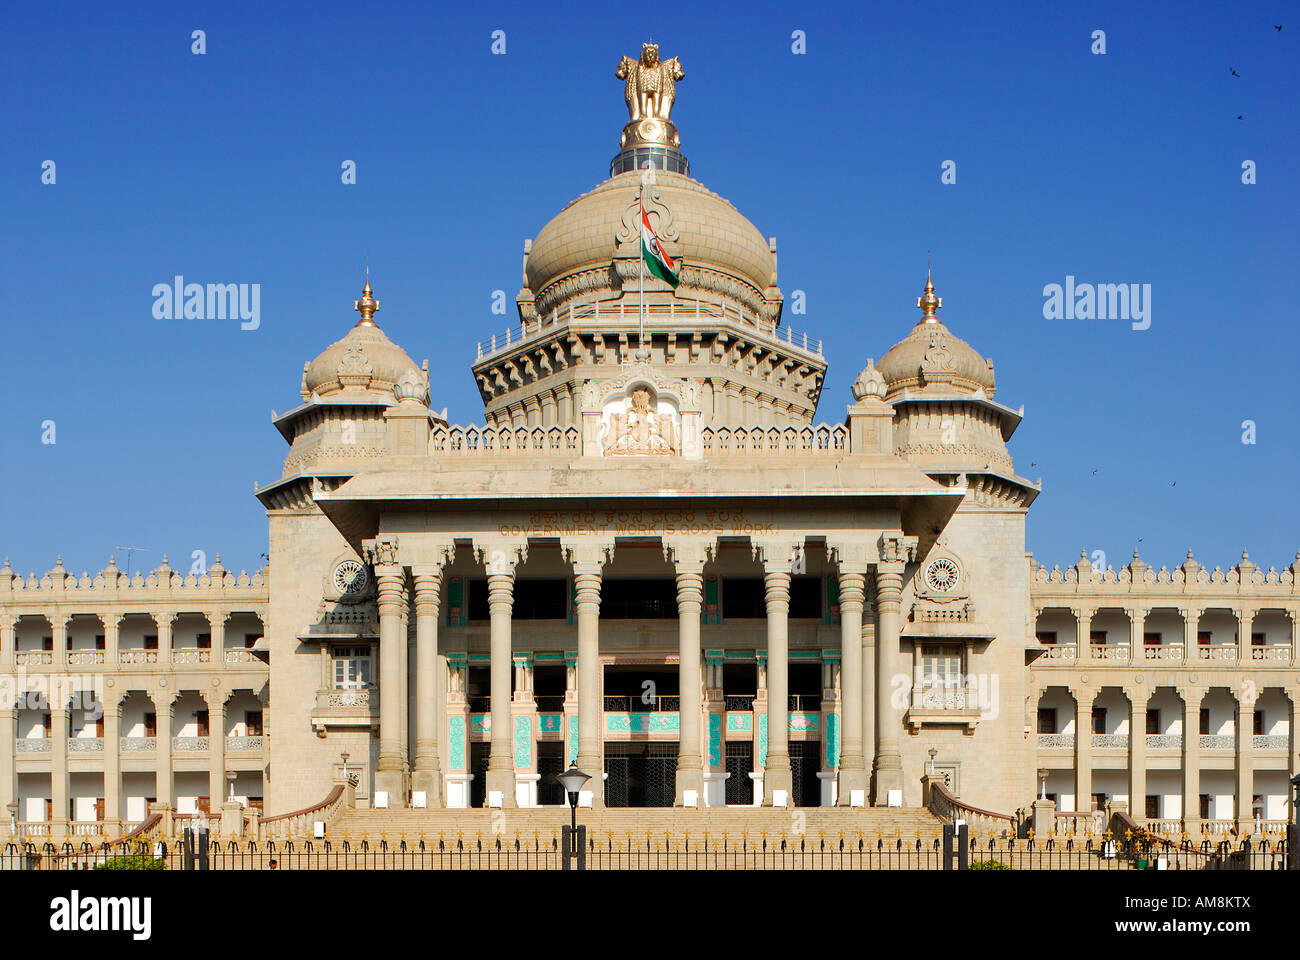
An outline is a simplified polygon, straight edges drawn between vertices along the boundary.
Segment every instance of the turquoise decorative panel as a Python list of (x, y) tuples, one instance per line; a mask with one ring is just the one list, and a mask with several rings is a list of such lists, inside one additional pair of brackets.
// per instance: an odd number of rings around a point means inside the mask
[(722, 761), (722, 715), (712, 712), (708, 717), (708, 764), (712, 767), (720, 766)]
[(820, 727), (820, 713), (796, 712), (789, 714), (789, 732), (817, 732)]
[(515, 768), (527, 768), (531, 761), (531, 727), (530, 718), (526, 716), (515, 717)]
[(622, 713), (612, 712), (606, 714), (606, 732), (624, 732), (639, 733), (662, 732), (680, 732), (680, 715), (674, 712), (636, 713)]
[(826, 723), (826, 758), (825, 762), (827, 767), (838, 767), (840, 757), (840, 715), (836, 713), (827, 714)]
[(579, 734), (579, 717), (575, 714), (570, 716), (569, 720), (568, 743), (568, 761), (569, 765), (575, 764), (578, 752)]
[(490, 733), (491, 729), (491, 715), (487, 713), (470, 714), (470, 733)]
[(563, 714), (559, 713), (544, 713), (538, 715), (538, 726), (539, 732), (550, 733), (556, 733), (561, 732), (563, 725)]
[(768, 742), (768, 716), (766, 712), (758, 714), (759, 730), (758, 755), (758, 764), (765, 767), (767, 762)]
[(749, 712), (729, 712), (727, 715), (727, 730), (733, 732), (752, 732), (753, 714)]
[(449, 766), (452, 771), (464, 771), (466, 767), (466, 725), (464, 716), (451, 716), (449, 720)]

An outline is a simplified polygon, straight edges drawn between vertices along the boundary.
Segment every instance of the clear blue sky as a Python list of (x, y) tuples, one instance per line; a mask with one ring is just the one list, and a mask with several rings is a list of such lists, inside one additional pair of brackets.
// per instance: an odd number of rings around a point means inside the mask
[[(943, 320), (997, 364), (998, 398), (1027, 414), (1011, 448), (1020, 473), (1045, 482), (1029, 517), (1029, 549), (1050, 565), (1099, 548), (1119, 564), (1138, 541), (1148, 562), (1176, 564), (1191, 545), (1203, 563), (1231, 565), (1246, 546), (1257, 563), (1287, 565), (1300, 545), (1296, 401), (1299, 18), (1294, 4), (890, 4), (821, 11), (808, 4), (395, 5), (326, 3), (16, 4), (6, 12), (10, 52), (0, 64), (7, 142), (1, 158), (4, 414), (0, 419), (0, 549), (22, 572), (47, 570), (61, 551), (69, 568), (99, 570), (116, 544), (150, 548), (134, 564), (186, 568), (195, 548), (235, 569), (260, 566), (267, 524), (252, 487), (278, 478), (286, 449), (269, 416), (297, 405), (301, 366), (349, 329), (368, 252), (384, 330), (416, 359), (430, 358), (435, 405), (463, 424), (481, 420), (482, 405), (469, 372), (475, 342), (506, 324), (490, 311), (493, 290), (518, 291), (522, 243), (572, 198), (604, 179), (626, 114), (614, 65), (651, 33), (687, 69), (674, 115), (695, 175), (779, 241), (781, 288), (806, 291), (808, 315), (787, 319), (823, 338), (831, 361), (820, 419), (841, 420), (857, 370), (910, 331), (930, 249)], [(198, 282), (261, 283), (261, 329), (241, 332), (236, 321), (154, 320), (151, 288), (179, 273)], [(1042, 288), (1066, 279), (1152, 284), (1152, 328), (1136, 332), (1123, 320), (1044, 320)], [(507, 55), (490, 54), (492, 30), (506, 30)], [(357, 185), (340, 184), (342, 161), (357, 162)], [(957, 185), (939, 183), (944, 160), (957, 161)], [(206, 30), (206, 55), (191, 54), (191, 30)], [(1106, 30), (1106, 55), (1089, 53), (1093, 30)], [(1258, 184), (1241, 184), (1242, 161), (1256, 162)], [(806, 31), (807, 54), (791, 54), (793, 30)], [(56, 161), (57, 184), (41, 185), (43, 161)], [(1245, 419), (1257, 423), (1257, 444), (1240, 442)], [(56, 444), (42, 444), (42, 421), (56, 421)]]

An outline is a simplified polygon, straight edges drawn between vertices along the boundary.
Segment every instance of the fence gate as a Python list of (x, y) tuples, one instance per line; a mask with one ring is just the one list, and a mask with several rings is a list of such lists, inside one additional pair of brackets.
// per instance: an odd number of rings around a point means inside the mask
[(675, 778), (677, 763), (677, 743), (642, 743), (608, 742), (605, 745), (606, 805), (612, 807), (672, 807), (675, 797)]
[(742, 741), (726, 741), (725, 750), (725, 768), (729, 776), (725, 783), (725, 800), (728, 805), (752, 805), (754, 801), (754, 792), (753, 781), (750, 776), (753, 769), (753, 742), (748, 740)]

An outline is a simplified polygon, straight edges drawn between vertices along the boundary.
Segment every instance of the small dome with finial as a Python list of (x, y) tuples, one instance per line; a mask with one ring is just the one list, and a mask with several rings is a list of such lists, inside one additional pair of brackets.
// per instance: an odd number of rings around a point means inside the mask
[(996, 390), (992, 363), (967, 343), (954, 335), (937, 317), (937, 310), (942, 307), (942, 299), (936, 295), (931, 277), (928, 272), (923, 294), (915, 301), (923, 316), (908, 336), (893, 347), (880, 361), (879, 370), (887, 382), (889, 395), (893, 395), (909, 389), (919, 391), (938, 390), (974, 393), (981, 392), (990, 399)]
[(355, 396), (360, 399), (377, 393), (381, 399), (392, 402), (395, 386), (406, 371), (416, 366), (409, 356), (386, 336), (373, 320), (379, 305), (367, 278), (360, 298), (353, 303), (361, 317), (345, 337), (330, 346), (308, 365), (303, 377), (304, 399), (339, 395), (339, 399)]

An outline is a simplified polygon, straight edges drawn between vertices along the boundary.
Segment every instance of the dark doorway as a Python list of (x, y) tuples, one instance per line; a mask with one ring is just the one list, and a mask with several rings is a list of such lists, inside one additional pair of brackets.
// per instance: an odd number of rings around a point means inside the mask
[(605, 743), (606, 805), (612, 807), (670, 807), (674, 804), (678, 745), (674, 743), (620, 743)]
[(490, 744), (485, 742), (471, 742), (469, 746), (470, 750), (470, 766), (469, 771), (473, 776), (470, 786), (470, 807), (478, 809), (486, 805), (486, 773), (489, 760)]
[(725, 783), (725, 802), (729, 805), (752, 805), (754, 796), (753, 781), (750, 776), (753, 769), (753, 741), (726, 741), (725, 750), (725, 768), (729, 776)]
[(537, 767), (540, 777), (537, 788), (537, 802), (541, 805), (564, 805), (566, 801), (562, 785), (555, 777), (564, 771), (563, 758), (563, 742), (537, 742)]
[(644, 665), (609, 665), (604, 668), (604, 710), (618, 712), (671, 712), (680, 710), (679, 685), (679, 674), (677, 666), (648, 664)]
[(821, 788), (817, 774), (820, 769), (820, 741), (790, 741), (789, 746), (792, 775), (792, 805), (799, 807), (814, 807), (821, 805)]

